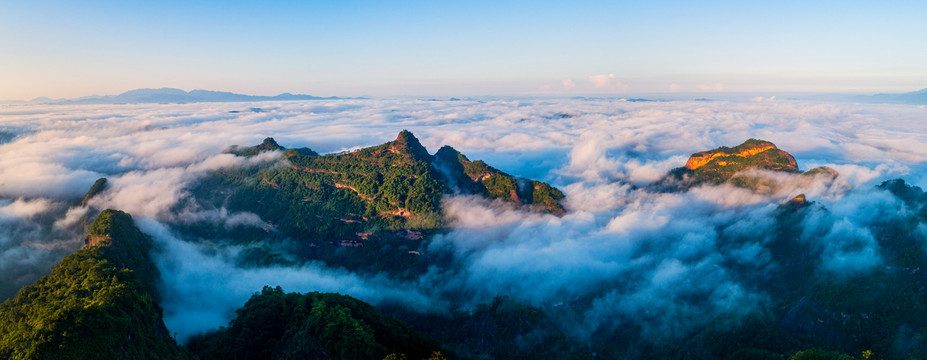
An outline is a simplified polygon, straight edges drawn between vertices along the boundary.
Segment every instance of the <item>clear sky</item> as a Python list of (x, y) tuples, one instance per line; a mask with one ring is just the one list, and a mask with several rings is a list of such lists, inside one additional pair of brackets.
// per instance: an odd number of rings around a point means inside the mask
[(688, 92), (903, 92), (927, 87), (927, 2), (923, 1), (561, 1), (276, 1), (34, 1), (0, 0), (0, 99), (28, 99), (39, 96), (66, 97), (120, 93), (133, 88), (162, 87), (220, 90), (263, 95), (291, 92), (327, 96), (609, 94)]

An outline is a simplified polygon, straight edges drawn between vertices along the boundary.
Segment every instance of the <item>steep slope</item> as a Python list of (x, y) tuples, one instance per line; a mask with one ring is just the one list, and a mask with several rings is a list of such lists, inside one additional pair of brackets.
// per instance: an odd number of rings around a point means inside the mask
[[(804, 351), (804, 355), (795, 353), (800, 350), (817, 348), (851, 354), (874, 353), (872, 359), (902, 359), (923, 358), (927, 351), (927, 342), (922, 334), (927, 333), (927, 304), (923, 296), (927, 281), (920, 273), (927, 265), (923, 234), (918, 232), (927, 219), (917, 212), (927, 201), (920, 188), (908, 185), (902, 180), (889, 180), (876, 187), (877, 191), (884, 191), (898, 198), (885, 212), (888, 216), (874, 216), (863, 233), (875, 242), (877, 266), (861, 269), (852, 267), (822, 271), (821, 262), (860, 245), (855, 243), (845, 248), (833, 247), (833, 231), (841, 228), (841, 217), (831, 217), (829, 210), (820, 204), (808, 201), (801, 195), (782, 205), (773, 213), (776, 226), (773, 233), (764, 242), (773, 267), (768, 277), (755, 273), (745, 273), (740, 276), (758, 279), (753, 284), (769, 296), (770, 305), (763, 315), (758, 314), (739, 325), (705, 330), (695, 336), (678, 352), (687, 354), (689, 358), (781, 358), (789, 354), (797, 354), (794, 358), (828, 359), (847, 358), (819, 351)], [(816, 219), (830, 218), (824, 228), (817, 228)], [(875, 196), (864, 201), (881, 201)]]
[(921, 220), (927, 220), (927, 194), (919, 187), (906, 184), (904, 180), (900, 179), (892, 179), (884, 182), (877, 187), (880, 189), (885, 190), (890, 192), (904, 202), (912, 212), (914, 212), (919, 216)]
[(98, 194), (105, 190), (108, 186), (108, 180), (105, 178), (99, 178), (91, 187), (81, 201), (80, 206), (87, 206), (89, 201)]
[(533, 180), (516, 178), (490, 166), (481, 160), (471, 161), (465, 156), (450, 146), (443, 146), (435, 155), (434, 165), (439, 169), (444, 176), (446, 183), (457, 192), (468, 194), (478, 194), (494, 199), (500, 199), (521, 205), (530, 205), (548, 212), (560, 215), (565, 213), (565, 208), (558, 202), (565, 197), (563, 193), (548, 184)]
[(51, 273), (32, 285), (22, 288), (15, 297), (0, 305), (0, 359), (182, 359), (187, 357), (170, 336), (161, 319), (161, 308), (156, 304), (153, 289), (159, 272), (148, 257), (151, 241), (135, 227), (130, 216), (122, 211), (106, 210), (100, 214), (93, 223), (84, 248), (66, 257), (52, 269)]
[(261, 293), (253, 295), (245, 305), (237, 311), (237, 316), (228, 327), (195, 338), (190, 341), (188, 348), (203, 360), (223, 359), (382, 359), (391, 354), (403, 354), (409, 359), (426, 359), (436, 351), (440, 351), (440, 346), (437, 342), (396, 319), (384, 315), (371, 306), (346, 295), (313, 292), (304, 294), (286, 293), (279, 287), (275, 288), (265, 287)]

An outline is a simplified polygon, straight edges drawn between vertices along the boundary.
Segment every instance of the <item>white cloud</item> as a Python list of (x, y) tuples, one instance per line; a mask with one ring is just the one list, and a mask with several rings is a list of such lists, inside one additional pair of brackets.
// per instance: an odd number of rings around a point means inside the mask
[(184, 241), (175, 236), (165, 225), (148, 218), (141, 218), (136, 221), (143, 232), (151, 235), (160, 251), (155, 258), (165, 285), (161, 296), (165, 323), (183, 342), (189, 337), (208, 330), (227, 325), (231, 314), (264, 286), (280, 286), (289, 292), (308, 292), (313, 291), (346, 293), (370, 303), (377, 304), (385, 300), (416, 303), (419, 311), (434, 311), (436, 304), (416, 290), (384, 278), (367, 278), (341, 270), (336, 270), (312, 263), (297, 267), (238, 268), (235, 264), (235, 258), (240, 249), (236, 247), (219, 248)]
[(565, 79), (561, 81), (562, 87), (563, 85), (564, 90), (573, 90), (575, 87), (576, 86), (573, 80), (571, 79)]
[(50, 210), (53, 204), (50, 200), (42, 198), (27, 200), (20, 198), (10, 203), (0, 200), (0, 217), (6, 217), (27, 218), (32, 217)]
[(602, 89), (607, 88), (613, 88), (618, 87), (624, 85), (619, 81), (617, 80), (614, 74), (601, 74), (597, 75), (589, 76), (588, 81), (596, 88)]

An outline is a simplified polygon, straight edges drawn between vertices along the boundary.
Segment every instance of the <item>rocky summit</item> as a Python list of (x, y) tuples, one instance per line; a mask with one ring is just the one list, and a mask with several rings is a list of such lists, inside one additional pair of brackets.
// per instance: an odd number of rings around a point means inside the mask
[(719, 183), (729, 179), (738, 172), (751, 168), (767, 170), (797, 172), (799, 171), (796, 160), (788, 153), (777, 148), (775, 144), (767, 141), (755, 139), (750, 139), (733, 148), (727, 147), (721, 147), (711, 150), (699, 152), (691, 155), (684, 168), (690, 171), (692, 175), (705, 181)]
[[(691, 155), (684, 166), (672, 170), (662, 179), (652, 184), (650, 188), (659, 191), (675, 191), (684, 190), (702, 184), (720, 184), (726, 182), (730, 182), (736, 186), (751, 188), (757, 188), (758, 184), (765, 186), (774, 186), (773, 180), (755, 176), (743, 176), (743, 172), (753, 169), (796, 173), (800, 172), (796, 161), (792, 155), (780, 149), (774, 143), (764, 140), (750, 139), (734, 147), (721, 146), (715, 149), (699, 152)], [(815, 175), (822, 172), (832, 172), (836, 178), (835, 171), (827, 168), (813, 169), (808, 175)]]

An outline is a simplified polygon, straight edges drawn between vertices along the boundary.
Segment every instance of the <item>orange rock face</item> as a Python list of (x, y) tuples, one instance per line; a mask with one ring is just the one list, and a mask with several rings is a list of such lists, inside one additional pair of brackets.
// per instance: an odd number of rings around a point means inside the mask
[[(771, 149), (776, 149), (775, 145), (768, 143), (768, 145), (759, 146), (755, 147), (751, 147), (735, 153), (727, 153), (720, 151), (706, 151), (693, 154), (686, 163), (685, 168), (692, 170), (696, 169), (707, 164), (712, 160), (718, 157), (729, 157), (733, 156), (742, 157), (749, 157)], [(719, 161), (718, 164), (722, 166), (727, 165), (727, 163), (723, 161)]]

